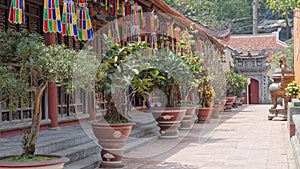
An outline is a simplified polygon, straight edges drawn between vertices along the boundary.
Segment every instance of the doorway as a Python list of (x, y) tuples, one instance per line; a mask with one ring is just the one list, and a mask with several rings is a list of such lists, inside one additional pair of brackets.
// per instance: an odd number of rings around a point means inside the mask
[(256, 80), (251, 78), (250, 84), (249, 87), (249, 103), (252, 104), (259, 104), (259, 82)]

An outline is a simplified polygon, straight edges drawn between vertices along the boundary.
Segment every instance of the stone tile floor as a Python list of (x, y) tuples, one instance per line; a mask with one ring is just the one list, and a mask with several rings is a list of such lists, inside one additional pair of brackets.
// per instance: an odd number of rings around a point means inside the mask
[[(267, 121), (268, 110), (272, 105), (250, 105), (232, 109), (232, 112), (225, 112), (218, 118), (214, 118), (208, 123), (196, 123), (191, 131), (180, 131), (180, 137), (177, 139), (159, 139), (142, 146), (134, 149), (125, 155), (124, 161), (125, 165), (124, 169), (296, 169), (294, 158), (289, 140), (286, 121)], [(9, 147), (5, 144), (20, 144), (19, 137), (8, 138), (0, 139), (0, 155)], [(77, 127), (63, 127), (58, 133), (64, 134), (65, 130), (70, 132), (74, 130), (79, 131)], [(43, 131), (40, 137), (42, 142), (50, 138), (43, 137), (43, 132), (45, 136), (51, 135), (52, 131)], [(17, 138), (19, 140), (12, 141)]]
[(293, 154), (289, 140), (286, 121), (267, 121), (268, 110), (271, 105), (250, 105), (237, 108), (230, 112), (225, 112), (217, 119), (213, 119), (208, 123), (196, 123), (191, 131), (181, 131), (179, 139), (172, 140), (170, 139), (160, 139), (138, 148), (126, 154), (124, 161), (127, 169), (208, 169), (295, 169), (296, 167)]

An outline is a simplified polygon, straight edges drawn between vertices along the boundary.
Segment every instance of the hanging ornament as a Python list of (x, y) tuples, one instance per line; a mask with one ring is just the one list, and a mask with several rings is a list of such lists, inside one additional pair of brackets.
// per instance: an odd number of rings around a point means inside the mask
[(76, 16), (77, 16), (78, 36), (79, 41), (80, 40), (87, 41), (87, 40), (89, 41), (93, 39), (94, 39), (94, 34), (91, 21), (89, 14), (89, 12), (87, 6), (87, 0), (79, 0), (77, 1), (78, 5)]
[(120, 44), (121, 42), (120, 36), (118, 23), (117, 20), (114, 20), (115, 34), (115, 43)]
[(165, 24), (165, 29), (166, 35), (165, 33), (166, 37), (166, 41), (165, 46), (166, 46), (166, 50), (169, 51), (170, 47), (170, 42), (169, 41), (170, 37), (169, 39), (170, 35), (170, 28), (169, 30), (170, 26), (170, 24), (168, 21), (166, 25)]
[(43, 27), (43, 31), (46, 33), (54, 33), (58, 32), (61, 33), (62, 31), (62, 26), (60, 13), (59, 4), (59, 0), (44, 0), (44, 10)]
[(181, 36), (180, 35), (181, 29), (177, 26), (175, 29), (175, 35), (176, 47), (176, 51), (179, 53), (181, 53), (181, 49), (180, 42)]
[(11, 23), (20, 24), (24, 24), (25, 22), (25, 0), (12, 0), (11, 3), (9, 14), (9, 22)]
[(117, 14), (117, 4), (116, 0), (110, 0), (110, 4), (109, 4), (111, 16), (116, 16)]
[[(78, 35), (76, 20), (77, 20), (76, 15), (75, 6), (73, 0), (64, 0), (63, 8), (62, 21), (62, 35), (65, 36), (65, 35), (77, 37)], [(76, 37), (75, 39), (77, 39)]]
[(125, 21), (133, 21), (133, 1), (126, 1), (125, 4), (124, 8), (125, 8), (124, 12), (125, 18), (124, 16)]
[(174, 36), (174, 28), (173, 30), (174, 21), (171, 25), (170, 23), (170, 28), (169, 28), (171, 40), (172, 42), (172, 48), (171, 46), (173, 52), (175, 49)]
[(134, 25), (133, 28), (133, 32), (134, 38), (133, 38), (135, 42), (141, 42), (141, 36), (140, 29), (138, 25)]

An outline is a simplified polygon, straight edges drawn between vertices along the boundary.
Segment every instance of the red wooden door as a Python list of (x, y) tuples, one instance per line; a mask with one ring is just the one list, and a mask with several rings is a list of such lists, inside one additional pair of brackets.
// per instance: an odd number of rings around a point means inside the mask
[(257, 80), (253, 79), (252, 78), (250, 83), (249, 90), (249, 96), (250, 104), (259, 104), (259, 84)]

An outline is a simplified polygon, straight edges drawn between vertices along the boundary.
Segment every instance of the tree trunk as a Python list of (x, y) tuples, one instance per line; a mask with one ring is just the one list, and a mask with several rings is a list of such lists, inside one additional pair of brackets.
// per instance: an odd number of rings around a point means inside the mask
[(253, 34), (257, 34), (259, 32), (257, 31), (258, 25), (258, 0), (253, 0)]
[(115, 105), (115, 104), (112, 99), (112, 95), (111, 94), (107, 94), (105, 98), (106, 98), (107, 104), (107, 108), (106, 112), (107, 111), (105, 115), (104, 116), (105, 120), (108, 120), (109, 122), (113, 122), (117, 121), (122, 120), (122, 116), (119, 113)]
[(288, 18), (288, 14), (285, 15), (286, 29), (286, 40), (290, 39), (289, 38), (289, 33), (290, 35), (289, 31), (289, 27)]
[(44, 83), (41, 87), (37, 88), (34, 91), (34, 110), (32, 119), (32, 123), (29, 135), (28, 136), (26, 139), (25, 144), (24, 142), (23, 152), (21, 155), (21, 157), (29, 158), (34, 156), (36, 143), (40, 127), (40, 124), (42, 116), (41, 103), (43, 94), (45, 89), (47, 85), (47, 83)]

